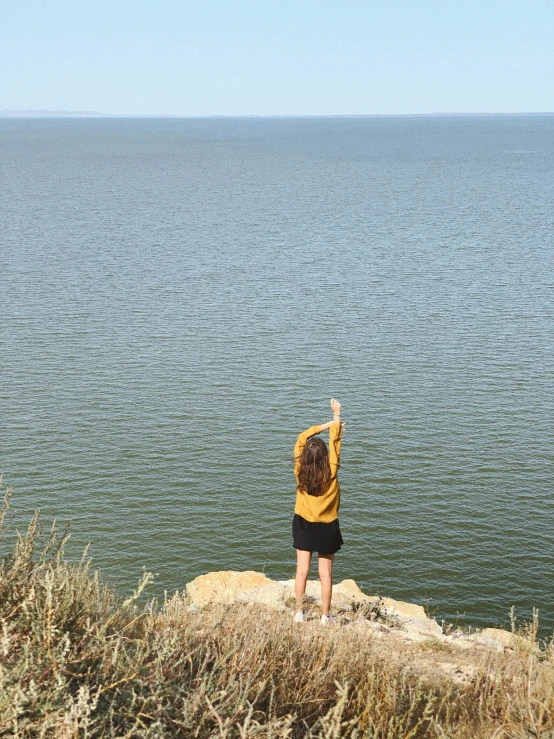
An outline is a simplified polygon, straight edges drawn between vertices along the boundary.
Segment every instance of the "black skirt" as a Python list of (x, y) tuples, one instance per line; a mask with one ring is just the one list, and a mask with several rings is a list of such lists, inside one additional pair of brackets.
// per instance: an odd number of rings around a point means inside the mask
[(310, 522), (299, 515), (295, 514), (292, 522), (293, 544), (294, 548), (305, 551), (316, 552), (323, 554), (333, 554), (340, 550), (343, 542), (338, 519), (328, 523)]

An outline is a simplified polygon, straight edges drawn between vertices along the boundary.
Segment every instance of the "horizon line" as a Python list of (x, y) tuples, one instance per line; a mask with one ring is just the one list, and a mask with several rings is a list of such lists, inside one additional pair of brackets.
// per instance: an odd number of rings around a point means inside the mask
[(554, 111), (513, 111), (495, 112), (485, 111), (475, 112), (453, 111), (442, 111), (411, 113), (286, 113), (264, 114), (249, 113), (229, 114), (187, 114), (165, 113), (106, 113), (94, 111), (33, 109), (12, 110), (3, 108), (0, 112), (0, 118), (150, 118), (194, 119), (215, 118), (355, 118), (388, 117), (463, 116), (473, 117), (480, 116), (529, 116), (554, 115)]

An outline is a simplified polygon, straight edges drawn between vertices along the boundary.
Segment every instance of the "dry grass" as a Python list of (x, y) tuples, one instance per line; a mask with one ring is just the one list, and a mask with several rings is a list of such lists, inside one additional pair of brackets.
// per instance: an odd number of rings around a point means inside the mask
[(445, 660), (444, 650), (404, 645), (394, 649), (362, 630), (343, 628), (320, 629), (314, 624), (292, 624), (290, 615), (256, 608), (227, 609), (190, 613), (186, 599), (176, 596), (160, 609), (144, 610), (137, 605), (148, 578), (144, 579), (133, 597), (123, 602), (104, 586), (85, 561), (71, 566), (63, 558), (64, 537), (53, 530), (47, 542), (40, 548), (36, 517), (0, 566), (0, 737), (107, 737), (217, 737), (221, 739), (260, 737), (279, 739), (301, 737), (387, 739), (425, 737), (471, 739), (554, 737), (553, 652), (528, 649), (506, 653), (488, 653), (469, 682), (462, 684), (433, 669), (431, 660)]

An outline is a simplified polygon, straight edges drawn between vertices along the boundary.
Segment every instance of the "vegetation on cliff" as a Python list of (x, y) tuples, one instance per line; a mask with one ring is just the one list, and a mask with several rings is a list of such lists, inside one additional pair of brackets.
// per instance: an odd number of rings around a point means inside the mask
[[(534, 629), (525, 631), (525, 644), (514, 650), (481, 652), (472, 678), (460, 681), (432, 669), (432, 664), (447, 660), (446, 647), (432, 643), (400, 646), (395, 651), (368, 632), (338, 628), (304, 628), (282, 612), (258, 607), (211, 607), (193, 613), (185, 597), (178, 594), (161, 606), (139, 604), (150, 577), (145, 576), (133, 596), (124, 601), (104, 585), (85, 559), (76, 565), (64, 560), (65, 536), (54, 529), (43, 543), (36, 516), (0, 564), (0, 737), (90, 738), (137, 737), (156, 739), (167, 737), (270, 738), (300, 737), (388, 739), (425, 737), (546, 739), (554, 736), (554, 655), (551, 645), (538, 650), (533, 642)], [(10, 537), (4, 526), (0, 532), (5, 547)], [(6, 523), (7, 499), (0, 526)]]

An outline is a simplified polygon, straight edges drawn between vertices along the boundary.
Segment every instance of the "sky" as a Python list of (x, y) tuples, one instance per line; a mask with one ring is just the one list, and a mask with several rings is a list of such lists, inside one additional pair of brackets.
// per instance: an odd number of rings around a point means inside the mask
[(554, 0), (207, 0), (0, 0), (0, 109), (86, 110), (114, 114), (205, 116), (210, 115), (354, 115), (452, 112), (469, 113), (554, 112)]

